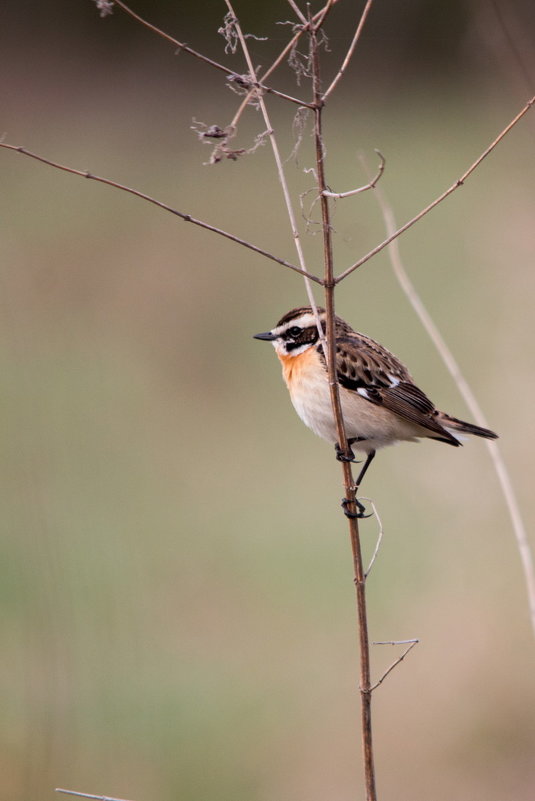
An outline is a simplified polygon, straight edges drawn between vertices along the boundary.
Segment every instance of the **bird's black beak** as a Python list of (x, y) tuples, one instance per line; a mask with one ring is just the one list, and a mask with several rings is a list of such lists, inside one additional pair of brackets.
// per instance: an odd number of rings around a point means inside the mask
[(273, 341), (277, 338), (274, 334), (268, 331), (269, 332), (260, 333), (253, 336), (253, 338), (261, 340), (269, 341)]

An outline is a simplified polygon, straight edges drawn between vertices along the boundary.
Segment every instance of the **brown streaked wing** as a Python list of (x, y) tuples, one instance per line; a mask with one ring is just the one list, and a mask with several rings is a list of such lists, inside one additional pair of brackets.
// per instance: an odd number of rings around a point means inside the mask
[(390, 387), (394, 380), (411, 382), (410, 374), (399, 360), (376, 342), (359, 334), (354, 334), (350, 336), (337, 336), (337, 345), (336, 362), (338, 378), (341, 384), (349, 389)]
[(383, 406), (401, 417), (439, 435), (439, 438), (453, 445), (458, 445), (459, 441), (439, 423), (435, 415), (435, 406), (425, 394), (412, 381), (409, 373), (402, 363), (394, 356), (375, 342), (359, 335), (348, 337), (338, 337), (336, 358), (337, 374), (340, 384), (347, 389), (358, 392), (361, 396), (373, 404)]
[(396, 386), (385, 389), (379, 391), (382, 398), (382, 405), (402, 417), (440, 435), (436, 438), (456, 446), (462, 444), (437, 421), (435, 406), (415, 384), (403, 382)]

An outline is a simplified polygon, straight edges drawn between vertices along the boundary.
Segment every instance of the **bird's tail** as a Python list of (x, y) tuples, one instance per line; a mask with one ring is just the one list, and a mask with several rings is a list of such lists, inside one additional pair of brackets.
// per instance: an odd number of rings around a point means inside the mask
[(461, 420), (442, 412), (439, 418), (441, 424), (455, 436), (456, 432), (473, 435), (488, 439), (497, 439), (499, 435), (491, 430)]

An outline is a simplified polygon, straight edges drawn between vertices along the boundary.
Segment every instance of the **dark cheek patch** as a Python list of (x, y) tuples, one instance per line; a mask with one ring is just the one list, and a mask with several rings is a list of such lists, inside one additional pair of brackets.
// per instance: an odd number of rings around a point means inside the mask
[(289, 352), (304, 345), (313, 344), (317, 341), (318, 336), (316, 327), (314, 327), (310, 328), (304, 329), (299, 336), (295, 339), (288, 335), (284, 338), (287, 352)]
[(291, 340), (285, 342), (287, 352), (291, 352), (293, 350), (301, 346), (303, 343), (292, 341)]

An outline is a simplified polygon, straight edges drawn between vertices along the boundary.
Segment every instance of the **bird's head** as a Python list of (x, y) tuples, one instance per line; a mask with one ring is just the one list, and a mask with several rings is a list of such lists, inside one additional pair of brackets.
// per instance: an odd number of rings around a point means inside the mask
[[(271, 341), (278, 355), (283, 356), (297, 356), (316, 344), (319, 339), (319, 335), (316, 318), (311, 307), (299, 307), (290, 311), (281, 318), (272, 330), (254, 335), (257, 340)], [(322, 307), (317, 308), (320, 323), (324, 332), (326, 325), (326, 312)], [(348, 328), (347, 324), (339, 318), (335, 317), (336, 330)]]

